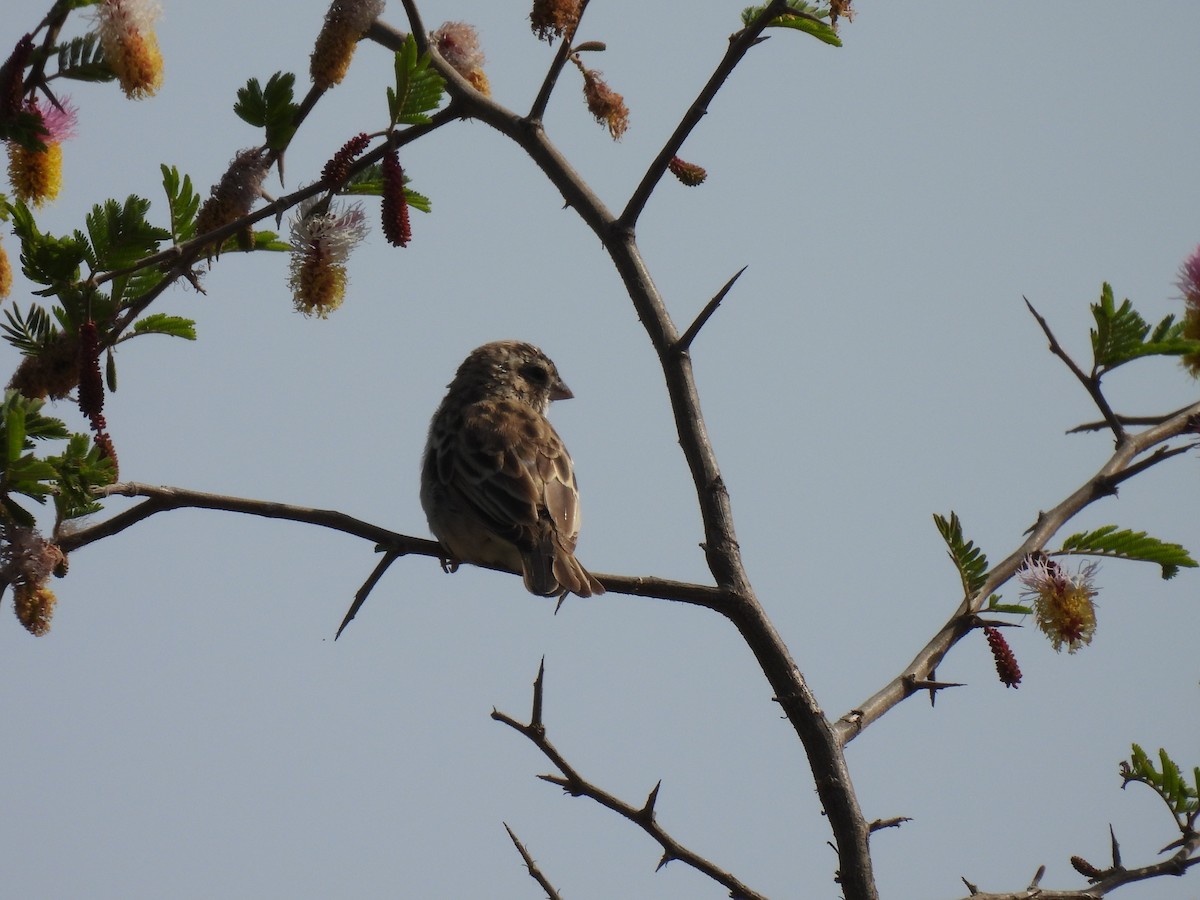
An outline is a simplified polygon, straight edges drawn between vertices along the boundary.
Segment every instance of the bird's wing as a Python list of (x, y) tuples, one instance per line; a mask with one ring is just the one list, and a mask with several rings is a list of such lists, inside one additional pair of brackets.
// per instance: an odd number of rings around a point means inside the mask
[(438, 458), (438, 477), (475, 511), (492, 531), (524, 549), (543, 540), (548, 518), (556, 537), (569, 552), (574, 549), (579, 527), (579, 508), (572, 463), (561, 440), (546, 418), (517, 400), (477, 402), (466, 410), (460, 427), (454, 429)]

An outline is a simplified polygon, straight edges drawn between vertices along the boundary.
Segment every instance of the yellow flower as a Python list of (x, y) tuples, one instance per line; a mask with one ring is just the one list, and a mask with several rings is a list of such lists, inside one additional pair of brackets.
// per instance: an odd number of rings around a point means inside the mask
[(0, 244), (0, 300), (7, 298), (11, 292), (13, 281), (13, 276), (11, 264), (8, 256), (2, 244)]
[(301, 204), (292, 225), (292, 253), (290, 282), (295, 308), (306, 315), (315, 315), (323, 319), (342, 304), (348, 279), (345, 264), (351, 251), (366, 235), (366, 218), (360, 206), (355, 205), (340, 213), (331, 212), (323, 202), (310, 199)]
[(341, 82), (345, 76), (358, 42), (378, 16), (383, 12), (386, 0), (333, 0), (315, 44), (310, 61), (310, 73), (313, 83), (320, 89), (324, 90)]
[(73, 136), (78, 111), (64, 97), (57, 106), (48, 104), (44, 107), (35, 99), (25, 103), (24, 111), (39, 118), (42, 126), (38, 135), (43, 145), (41, 148), (24, 146), (14, 141), (8, 142), (8, 173), (13, 192), (19, 200), (39, 207), (56, 198), (62, 186), (63, 141)]
[(153, 26), (162, 8), (153, 0), (102, 0), (97, 9), (98, 31), (107, 62), (117, 77), (126, 96), (132, 99), (141, 99), (155, 94), (161, 86), (163, 78), (163, 59)]
[(1028, 557), (1016, 576), (1025, 588), (1021, 596), (1033, 602), (1036, 622), (1040, 630), (1049, 637), (1056, 651), (1060, 651), (1065, 645), (1071, 654), (1091, 642), (1096, 628), (1096, 616), (1094, 598), (1098, 592), (1093, 585), (1094, 573), (1098, 567), (1096, 563), (1084, 564), (1076, 575), (1069, 575), (1062, 567), (1042, 553), (1033, 553)]

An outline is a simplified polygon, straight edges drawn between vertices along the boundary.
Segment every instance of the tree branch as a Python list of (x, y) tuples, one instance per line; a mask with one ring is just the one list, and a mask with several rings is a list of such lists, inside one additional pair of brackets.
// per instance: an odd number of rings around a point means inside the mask
[(493, 719), (509, 726), (529, 739), (560, 772), (562, 776), (540, 775), (540, 779), (559, 786), (569, 795), (586, 797), (618, 814), (639, 827), (659, 843), (663, 850), (659, 868), (676, 859), (695, 869), (726, 888), (732, 897), (747, 900), (766, 900), (765, 896), (751, 889), (730, 873), (681, 844), (657, 823), (655, 808), (661, 782), (653, 789), (640, 807), (629, 804), (584, 779), (566, 760), (547, 738), (545, 725), (539, 714), (543, 708), (544, 660), (534, 684), (534, 717), (529, 724), (524, 724), (494, 708), (491, 715)]
[(772, 0), (752, 23), (731, 37), (725, 56), (647, 170), (641, 181), (633, 192), (620, 218), (620, 227), (632, 230), (651, 195), (666, 171), (669, 163), (707, 112), (709, 105), (750, 48), (760, 42), (761, 31), (787, 7), (786, 0)]
[(564, 67), (573, 52), (573, 43), (578, 30), (578, 25), (582, 20), (590, 0), (580, 0), (576, 25), (569, 34), (564, 35), (557, 51), (548, 70), (542, 85), (527, 115), (527, 119), (533, 122), (541, 122), (548, 104), (551, 94)]
[[(805, 748), (821, 800), (835, 838), (839, 856), (838, 876), (847, 900), (875, 900), (877, 895), (869, 849), (869, 827), (857, 803), (840, 741), (772, 622), (755, 596), (743, 564), (735, 532), (731, 504), (708, 434), (699, 400), (690, 354), (673, 352), (680, 335), (639, 251), (631, 224), (645, 198), (632, 197), (625, 216), (619, 222), (549, 140), (539, 123), (527, 121), (476, 91), (433, 50), (431, 59), (465, 117), (476, 118), (510, 138), (530, 156), (604, 245), (659, 358), (681, 446), (695, 486), (705, 536), (704, 547), (709, 568), (725, 600), (717, 609), (732, 622), (755, 656), (777, 699)], [(703, 113), (703, 109), (769, 21), (785, 6), (783, 0), (773, 0), (754, 24), (740, 32), (698, 100), (663, 152), (676, 148)], [(404, 36), (378, 21), (367, 36), (392, 49), (398, 48)], [(655, 183), (673, 152), (655, 162), (640, 188), (647, 198)]]
[(507, 823), (502, 823), (514, 845), (521, 856), (531, 877), (539, 884), (546, 893), (548, 900), (561, 900), (561, 896), (537, 865), (533, 858), (512, 829)]
[(1027, 306), (1048, 339), (1050, 351), (1062, 361), (1086, 389), (1102, 415), (1108, 428), (1112, 431), (1119, 444), (1125, 439), (1126, 434), (1123, 424), (1115, 414), (1101, 390), (1099, 376), (1094, 372), (1090, 376), (1083, 372), (1060, 345), (1044, 317), (1039, 314), (1028, 299), (1023, 297)]
[(1158, 425), (1135, 434), (1127, 434), (1110, 459), (1087, 481), (1050, 511), (1040, 514), (1027, 539), (1006, 559), (991, 569), (983, 586), (974, 597), (965, 599), (952, 616), (900, 674), (859, 706), (843, 715), (835, 725), (836, 733), (845, 744), (851, 741), (867, 727), (916, 691), (913, 681), (928, 678), (948, 652), (973, 626), (972, 616), (980, 611), (988, 598), (1002, 585), (1014, 576), (1030, 552), (1041, 549), (1063, 525), (1091, 503), (1114, 492), (1116, 484), (1125, 479), (1131, 470), (1139, 470), (1177, 454), (1178, 449), (1160, 450), (1145, 460), (1135, 460), (1150, 449), (1194, 428), (1194, 418), (1200, 415), (1200, 402), (1181, 410), (1172, 417)]

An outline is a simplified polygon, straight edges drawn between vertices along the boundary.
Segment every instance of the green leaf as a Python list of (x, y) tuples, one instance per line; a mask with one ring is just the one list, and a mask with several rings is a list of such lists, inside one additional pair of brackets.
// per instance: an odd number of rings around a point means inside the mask
[(431, 120), (426, 113), (437, 108), (440, 104), (445, 88), (444, 80), (430, 66), (430, 59), (427, 54), (418, 57), (415, 40), (409, 34), (395, 55), (395, 87), (387, 90), (389, 110), (392, 124), (426, 124)]
[(89, 252), (86, 242), (74, 237), (59, 238), (41, 233), (31, 212), (23, 202), (9, 206), (12, 212), (13, 230), (21, 242), (21, 260), (23, 273), (32, 281), (52, 287), (51, 293), (63, 285), (78, 280), (81, 265), (87, 257)]
[(1065, 553), (1127, 559), (1151, 562), (1162, 566), (1162, 578), (1169, 579), (1175, 575), (1180, 567), (1197, 567), (1198, 563), (1193, 559), (1185, 548), (1178, 544), (1164, 542), (1140, 532), (1119, 529), (1114, 525), (1108, 525), (1090, 532), (1071, 535), (1064, 540), (1061, 551)]
[[(829, 9), (797, 0), (790, 0), (787, 4), (789, 11), (781, 14), (768, 23), (767, 27), (780, 27), (791, 28), (809, 34), (830, 45), (841, 47), (842, 43), (833, 26), (829, 21)], [(766, 11), (767, 5), (744, 8), (742, 15), (742, 24), (747, 27)]]
[(196, 340), (195, 321), (188, 319), (159, 313), (145, 316), (133, 323), (133, 334), (160, 334), (178, 337), (190, 340)]
[(295, 132), (295, 117), (299, 107), (293, 100), (294, 94), (295, 74), (277, 71), (268, 81), (265, 89), (256, 78), (249, 79), (245, 87), (238, 89), (234, 112), (251, 126), (265, 128), (265, 143), (271, 150), (284, 150)]
[(115, 468), (111, 459), (102, 456), (100, 450), (87, 435), (76, 434), (71, 437), (62, 455), (48, 458), (47, 462), (54, 473), (56, 483), (55, 506), (61, 520), (72, 519), (95, 512), (102, 508), (93, 493), (93, 489), (113, 483), (115, 479)]
[[(376, 164), (361, 171), (347, 181), (337, 193), (344, 195), (357, 195), (382, 196), (384, 190), (381, 164)], [(406, 200), (411, 208), (427, 213), (431, 212), (431, 200), (426, 196), (413, 190), (408, 186), (411, 180), (406, 173), (403, 178)]]
[(17, 305), (13, 304), (12, 309), (5, 309), (6, 324), (0, 325), (6, 340), (24, 355), (35, 355), (48, 347), (57, 334), (52, 318), (45, 309), (33, 303), (28, 314), (23, 314)]
[[(146, 218), (151, 201), (131, 194), (123, 205), (114, 199), (106, 200), (103, 205), (95, 205), (86, 218), (87, 238), (91, 243), (92, 257), (89, 261), (95, 268), (110, 270), (126, 268), (158, 250), (161, 242), (172, 238), (170, 233), (149, 223)], [(77, 231), (76, 238), (83, 242), (84, 236)]]
[(1200, 769), (1196, 773), (1196, 783), (1194, 787), (1186, 783), (1179, 767), (1163, 748), (1159, 750), (1159, 769), (1155, 766), (1143, 749), (1135, 743), (1132, 747), (1131, 759), (1120, 764), (1120, 772), (1125, 786), (1132, 782), (1143, 783), (1159, 794), (1179, 821), (1194, 815), (1200, 807)]
[(163, 187), (166, 194), (170, 217), (170, 231), (175, 244), (181, 243), (195, 236), (195, 220), (201, 203), (199, 194), (195, 191), (189, 175), (181, 176), (177, 168), (163, 164), (160, 168), (163, 176)]
[(25, 411), (21, 405), (17, 404), (6, 405), (4, 418), (5, 456), (6, 470), (19, 459), (26, 448)]
[(97, 32), (90, 32), (82, 36), (73, 39), (58, 48), (58, 75), (70, 79), (91, 82), (105, 82), (114, 80), (116, 76), (106, 59)]
[(1184, 323), (1175, 321), (1174, 316), (1167, 316), (1153, 330), (1126, 298), (1118, 308), (1110, 285), (1104, 282), (1099, 302), (1091, 306), (1095, 327), (1090, 331), (1094, 357), (1094, 369), (1098, 372), (1108, 371), (1134, 359), (1149, 356), (1178, 356), (1200, 353), (1200, 341), (1184, 338)]
[(1019, 615), (1029, 615), (1034, 612), (1033, 608), (1022, 604), (1010, 604), (1000, 603), (998, 595), (988, 599), (989, 603), (986, 608), (988, 612), (1005, 613)]
[(987, 576), (988, 564), (985, 554), (971, 542), (964, 540), (961, 523), (956, 513), (951, 512), (949, 519), (934, 513), (934, 520), (939, 532), (949, 547), (948, 554), (960, 574), (966, 598), (974, 597), (983, 586)]

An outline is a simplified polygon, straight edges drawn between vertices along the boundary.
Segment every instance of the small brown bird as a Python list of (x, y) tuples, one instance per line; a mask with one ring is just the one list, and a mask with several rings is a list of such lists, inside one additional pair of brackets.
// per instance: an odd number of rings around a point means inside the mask
[(455, 560), (522, 571), (526, 588), (538, 596), (592, 595), (605, 592), (603, 586), (574, 558), (580, 526), (580, 508), (572, 462), (563, 442), (545, 415), (551, 401), (573, 397), (551, 360), (531, 344), (515, 341), (498, 341), (478, 347), (461, 364), (431, 423), (423, 460), (420, 498), (432, 532)]

